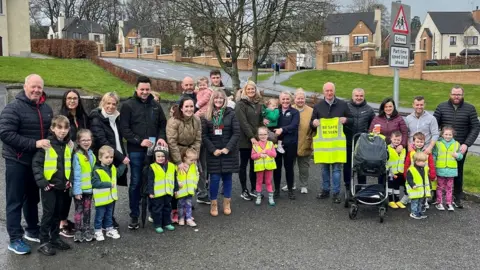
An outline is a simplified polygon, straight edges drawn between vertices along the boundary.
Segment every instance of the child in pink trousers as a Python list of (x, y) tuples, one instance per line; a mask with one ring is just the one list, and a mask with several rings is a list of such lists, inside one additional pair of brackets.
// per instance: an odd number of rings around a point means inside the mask
[(266, 188), (268, 193), (269, 205), (274, 207), (275, 203), (273, 196), (273, 191), (272, 180), (273, 172), (276, 168), (275, 158), (276, 156), (276, 151), (273, 142), (268, 141), (268, 129), (262, 126), (258, 128), (258, 137), (259, 139), (258, 144), (252, 146), (251, 158), (254, 160), (254, 170), (256, 173), (256, 188), (257, 196), (255, 204), (260, 206), (262, 198), (261, 194), (262, 192), (262, 185), (265, 181)]

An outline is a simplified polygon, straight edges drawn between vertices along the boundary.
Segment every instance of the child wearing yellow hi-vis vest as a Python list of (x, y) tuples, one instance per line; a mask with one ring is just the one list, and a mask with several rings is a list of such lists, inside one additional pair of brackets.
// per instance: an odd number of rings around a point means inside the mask
[(151, 215), (153, 219), (154, 226), (157, 233), (163, 233), (164, 229), (171, 231), (175, 230), (171, 220), (171, 201), (176, 188), (175, 183), (176, 165), (168, 161), (169, 152), (168, 147), (159, 145), (154, 148), (154, 162), (148, 167), (147, 178), (147, 192), (149, 195), (149, 200)]
[(74, 220), (75, 224), (75, 229), (74, 242), (81, 242), (85, 241), (89, 242), (93, 240), (93, 236), (90, 228), (91, 213), (92, 195), (93, 191), (92, 186), (91, 179), (93, 168), (96, 163), (96, 158), (93, 152), (90, 148), (92, 144), (92, 134), (90, 130), (86, 129), (80, 129), (77, 133), (77, 148), (73, 157), (73, 179), (72, 181), (75, 210)]
[(59, 115), (52, 119), (51, 129), (52, 135), (48, 137), (50, 143), (50, 147), (43, 149), (39, 149), (33, 157), (32, 166), (34, 177), (38, 186), (41, 190), (41, 199), (43, 211), (40, 228), (40, 246), (37, 250), (46, 256), (56, 255), (56, 249), (61, 250), (71, 249), (69, 245), (61, 240), (59, 236), (60, 229), (60, 209), (63, 203), (64, 194), (70, 187), (72, 148), (70, 145), (70, 140), (68, 135), (70, 127), (69, 120), (64, 116)]
[(198, 154), (197, 151), (189, 147), (182, 155), (183, 162), (189, 166), (187, 171), (180, 170), (178, 167), (177, 171), (178, 191), (174, 193), (178, 201), (177, 207), (179, 219), (178, 225), (182, 226), (186, 224), (185, 223), (189, 226), (193, 227), (197, 226), (192, 217), (192, 199), (195, 194), (199, 178), (199, 174), (196, 162), (198, 158)]
[(269, 196), (269, 205), (274, 207), (275, 203), (273, 193), (272, 181), (273, 171), (277, 168), (275, 160), (276, 155), (276, 151), (273, 142), (268, 141), (268, 129), (265, 127), (258, 127), (258, 134), (259, 140), (257, 145), (253, 145), (251, 155), (252, 160), (254, 160), (254, 170), (256, 173), (256, 189), (257, 195), (255, 204), (260, 206), (262, 197), (261, 195), (263, 182), (264, 182)]
[(106, 229), (106, 236), (115, 239), (121, 238), (118, 232), (113, 226), (113, 211), (115, 203), (118, 199), (117, 182), (117, 175), (122, 175), (126, 167), (123, 163), (117, 168), (113, 164), (114, 149), (110, 146), (104, 145), (99, 149), (98, 156), (99, 163), (94, 167), (91, 181), (93, 190), (93, 196), (96, 210), (94, 226), (95, 230), (95, 239), (98, 241), (104, 241), (104, 236), (102, 230), (102, 225), (104, 225)]
[(445, 210), (445, 209), (442, 203), (443, 195), (443, 191), (445, 191), (447, 209), (450, 211), (454, 211), (452, 196), (454, 181), (454, 177), (458, 176), (458, 167), (457, 162), (463, 159), (463, 155), (460, 150), (460, 145), (457, 141), (453, 139), (454, 130), (452, 126), (447, 125), (442, 128), (440, 139), (437, 141), (433, 150), (433, 156), (434, 156), (437, 175), (437, 180), (438, 184), (436, 194), (436, 208), (441, 211)]
[(400, 191), (400, 187), (405, 184), (404, 171), (404, 164), (406, 156), (406, 149), (402, 148), (400, 152), (397, 146), (401, 145), (402, 137), (402, 133), (399, 131), (395, 131), (391, 133), (390, 139), (390, 143), (387, 148), (389, 155), (387, 163), (387, 168), (389, 171), (389, 183), (388, 187), (389, 199), (389, 207), (395, 209), (402, 208), (402, 209), (407, 207), (399, 200)]
[(429, 168), (427, 165), (428, 155), (423, 152), (416, 152), (413, 156), (413, 164), (408, 168), (406, 180), (406, 186), (409, 198), (411, 201), (411, 212), (410, 217), (414, 219), (423, 219), (428, 217), (424, 214), (425, 210), (425, 200), (431, 197), (430, 185), (429, 176)]

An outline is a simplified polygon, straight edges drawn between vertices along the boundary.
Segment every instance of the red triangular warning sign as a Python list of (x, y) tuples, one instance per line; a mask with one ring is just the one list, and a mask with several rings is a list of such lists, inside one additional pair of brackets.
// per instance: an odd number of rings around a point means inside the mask
[(395, 33), (409, 34), (409, 25), (408, 27), (409, 22), (407, 21), (403, 7), (404, 6), (400, 6), (400, 7), (394, 21), (394, 23), (392, 26), (392, 31)]

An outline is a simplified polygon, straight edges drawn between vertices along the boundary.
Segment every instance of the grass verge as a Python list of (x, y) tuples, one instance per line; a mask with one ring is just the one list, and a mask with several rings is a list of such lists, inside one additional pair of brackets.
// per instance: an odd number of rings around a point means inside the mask
[[(333, 81), (336, 85), (336, 92), (339, 97), (346, 98), (350, 98), (353, 88), (365, 88), (367, 101), (372, 102), (380, 103), (384, 98), (393, 96), (393, 77), (384, 77), (345, 72), (333, 71), (326, 70), (326, 71), (315, 70), (299, 73), (294, 75), (288, 80), (280, 84), (296, 88), (301, 87), (306, 90), (321, 93), (324, 82)], [(421, 95), (425, 96), (427, 109), (434, 110), (438, 104), (448, 99), (450, 90), (454, 84), (429, 81), (406, 79), (400, 79), (400, 107), (411, 107), (412, 101), (414, 96)], [(480, 85), (462, 85), (466, 92), (466, 101), (471, 103), (476, 107), (480, 106)]]
[(257, 81), (263, 81), (267, 80), (274, 75), (272, 74), (274, 73), (261, 73), (263, 74), (258, 74), (257, 77)]
[(464, 166), (464, 184), (463, 186), (464, 190), (473, 193), (480, 194), (480, 182), (479, 178), (480, 174), (480, 168), (478, 164), (480, 164), (480, 156), (472, 154), (468, 154)]
[[(134, 90), (134, 85), (128, 84), (86, 59), (40, 59), (12, 57), (0, 57), (0, 82), (15, 83), (22, 83), (25, 77), (33, 73), (39, 74), (45, 81), (45, 86), (49, 87), (70, 88), (76, 88), (100, 95), (107, 92), (116, 91), (120, 96), (125, 97), (131, 96)], [(162, 98), (168, 100), (174, 100), (178, 99), (178, 95), (166, 93), (159, 93)]]

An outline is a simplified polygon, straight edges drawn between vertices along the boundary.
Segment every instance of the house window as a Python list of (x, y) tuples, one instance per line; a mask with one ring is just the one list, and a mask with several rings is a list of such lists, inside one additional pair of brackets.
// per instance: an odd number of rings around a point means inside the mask
[(128, 38), (130, 46), (131, 45), (135, 45), (136, 43), (136, 38)]
[(300, 48), (300, 54), (306, 54), (306, 48)]
[(354, 36), (354, 45), (357, 46), (364, 43), (368, 42), (368, 36)]
[(148, 39), (147, 44), (148, 42), (148, 46), (152, 46), (153, 44), (153, 39)]
[(466, 42), (465, 41), (466, 45), (478, 45), (478, 36), (466, 36), (465, 38)]
[(351, 59), (355, 61), (356, 60), (361, 60), (361, 54), (357, 53), (353, 53), (355, 54), (352, 54), (352, 58), (354, 59)]
[(423, 50), (424, 50), (428, 49), (426, 48), (426, 44), (427, 40), (425, 38), (423, 41)]
[(334, 46), (338, 47), (339, 45), (340, 47), (340, 37), (335, 37)]
[(457, 41), (457, 37), (455, 36), (450, 36), (450, 46), (455, 46)]
[(80, 33), (73, 33), (73, 39), (82, 39), (82, 34)]
[(449, 54), (450, 58), (455, 57), (456, 57), (456, 53), (451, 53)]
[(99, 43), (100, 41), (100, 35), (94, 35), (94, 41)]

